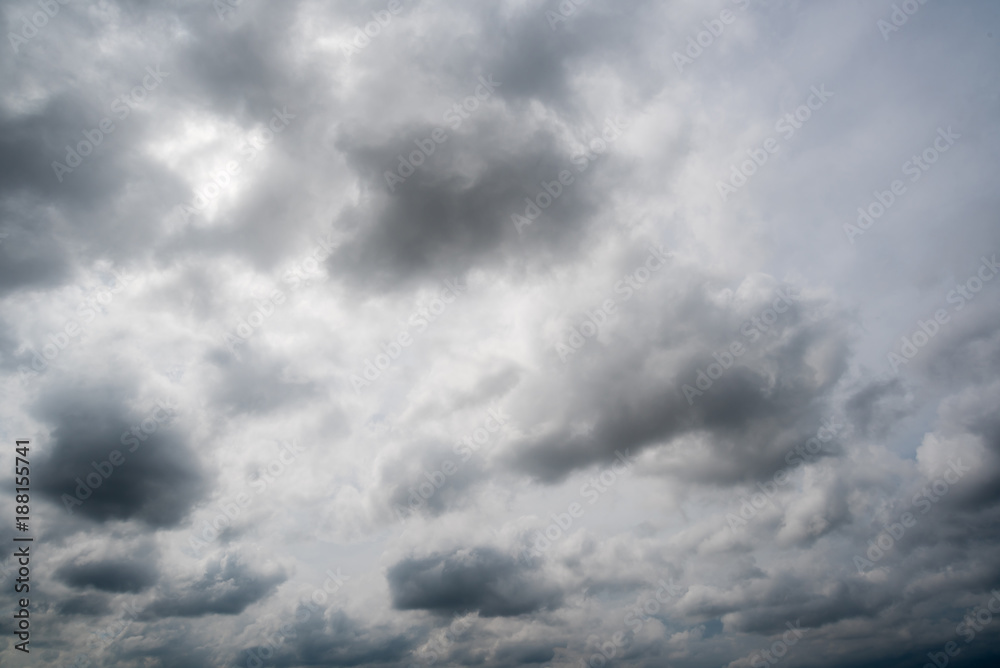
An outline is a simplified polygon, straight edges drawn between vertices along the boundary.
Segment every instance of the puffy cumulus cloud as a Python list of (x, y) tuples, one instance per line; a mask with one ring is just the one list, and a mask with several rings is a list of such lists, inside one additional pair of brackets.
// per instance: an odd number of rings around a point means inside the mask
[[(992, 2), (826, 4), (747, 0), (688, 3), (530, 0), (362, 3), (102, 0), (96, 4), (9, 2), (0, 14), (7, 54), (0, 63), (0, 429), (7, 444), (29, 437), (32, 664), (114, 666), (679, 666), (904, 666), (950, 659), (970, 666), (996, 663), (1000, 525), (1000, 357), (996, 207), (998, 11)], [(0, 516), (18, 515), (14, 448), (0, 449)], [(17, 559), (0, 556), (0, 603), (14, 609)], [(0, 619), (0, 664), (20, 660), (10, 616)]]
[[(719, 457), (663, 465), (664, 471), (681, 465), (683, 474), (709, 482), (731, 482), (748, 477), (762, 477), (785, 465), (783, 458), (790, 448), (814, 434), (847, 367), (847, 338), (838, 309), (826, 297), (800, 295), (764, 276), (747, 277), (734, 291), (718, 285), (719, 278), (700, 275), (696, 267), (677, 262), (652, 279), (638, 302), (626, 302), (614, 316), (595, 315), (593, 310), (581, 313), (568, 336), (560, 331), (560, 359), (550, 362), (551, 373), (536, 380), (543, 388), (524, 394), (546, 396), (544, 408), (534, 399), (529, 410), (549, 413), (545, 430), (517, 438), (510, 455), (511, 465), (545, 479), (559, 478), (571, 470), (613, 458), (616, 450), (630, 449), (637, 453), (686, 438), (702, 438)], [(569, 347), (579, 344), (599, 319), (609, 320), (606, 329), (577, 353)], [(616, 291), (628, 299), (633, 289), (619, 280)], [(662, 304), (651, 314), (648, 304)], [(772, 310), (775, 302), (783, 313)]]

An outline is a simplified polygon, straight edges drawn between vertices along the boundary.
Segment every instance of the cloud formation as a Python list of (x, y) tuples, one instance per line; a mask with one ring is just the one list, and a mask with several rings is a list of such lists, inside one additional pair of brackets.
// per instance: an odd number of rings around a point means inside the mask
[[(800, 3), (781, 0), (685, 2), (534, 0), (354, 3), (102, 0), (91, 3), (17, 1), (0, 10), (6, 56), (0, 60), (0, 415), (3, 518), (17, 517), (14, 440), (30, 438), (31, 656), (21, 656), (12, 615), (0, 617), (0, 663), (58, 666), (599, 666), (830, 666), (993, 665), (997, 662), (1000, 522), (1000, 295), (996, 188), (1000, 10), (991, 2)], [(0, 602), (19, 610), (16, 558), (0, 555)]]

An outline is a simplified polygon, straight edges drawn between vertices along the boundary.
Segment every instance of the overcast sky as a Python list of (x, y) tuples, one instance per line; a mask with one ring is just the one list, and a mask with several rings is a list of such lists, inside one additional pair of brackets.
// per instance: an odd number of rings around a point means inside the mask
[(31, 439), (31, 655), (15, 650), (13, 547), (0, 553), (0, 664), (14, 666), (176, 667), (433, 666), (824, 667), (995, 666), (1000, 658), (1000, 187), (1000, 4), (986, 0), (800, 2), (796, 0), (378, 0), (351, 2), (232, 0), (4, 0), (0, 84), (0, 515), (14, 544), (14, 439)]

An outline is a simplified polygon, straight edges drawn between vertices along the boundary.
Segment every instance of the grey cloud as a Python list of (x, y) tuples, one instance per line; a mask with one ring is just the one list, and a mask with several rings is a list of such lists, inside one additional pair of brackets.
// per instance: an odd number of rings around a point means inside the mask
[[(415, 149), (411, 139), (429, 137), (433, 128), (426, 126), (379, 146), (356, 146), (356, 139), (342, 138), (342, 147), (359, 173), (365, 175), (372, 193), (365, 212), (346, 212), (344, 217), (356, 234), (327, 261), (332, 272), (350, 272), (356, 280), (387, 287), (419, 276), (463, 274), (476, 264), (525, 266), (531, 256), (539, 256), (547, 262), (573, 252), (586, 234), (589, 219), (599, 211), (599, 202), (593, 197), (592, 180), (602, 165), (587, 158), (587, 170), (581, 173), (571, 160), (584, 152), (571, 152), (557, 145), (552, 133), (542, 129), (525, 133), (516, 124), (475, 120), (476, 134), (453, 136), (436, 150), (433, 156), (390, 194), (382, 172), (399, 170), (399, 155), (407, 156)], [(544, 192), (542, 184), (555, 181), (562, 194), (520, 235), (511, 216), (524, 216), (528, 200)], [(566, 187), (558, 184), (558, 174), (565, 169), (575, 181)], [(477, 165), (475, 170), (456, 168), (460, 164)], [(371, 215), (375, 224), (361, 223)]]
[[(304, 665), (349, 666), (374, 665), (379, 666), (398, 665), (416, 645), (416, 639), (409, 634), (399, 633), (382, 625), (370, 626), (340, 610), (331, 610), (320, 617), (301, 606), (295, 612), (293, 621), (288, 624), (292, 628), (280, 637), (282, 641), (271, 661), (274, 665), (291, 667)], [(259, 645), (240, 651), (239, 659), (249, 661), (251, 657), (266, 654), (270, 646)]]
[(59, 568), (55, 573), (56, 577), (68, 585), (77, 588), (91, 587), (101, 591), (120, 593), (128, 592), (135, 593), (148, 588), (157, 582), (158, 574), (152, 564), (110, 560), (87, 563), (69, 563)]
[(557, 589), (538, 580), (538, 574), (532, 572), (511, 556), (489, 547), (478, 547), (470, 549), (420, 558), (406, 558), (389, 568), (387, 576), (395, 608), (402, 610), (422, 609), (441, 614), (459, 613), (477, 610), (485, 617), (521, 615), (543, 609), (557, 608), (562, 602), (562, 593)]
[[(566, 425), (550, 434), (521, 440), (509, 456), (509, 465), (544, 480), (558, 480), (575, 469), (613, 460), (617, 451), (631, 450), (633, 455), (688, 434), (708, 436), (718, 456), (709, 468), (687, 467), (684, 474), (706, 481), (730, 484), (742, 479), (764, 477), (787, 465), (784, 458), (791, 448), (814, 435), (825, 416), (820, 404), (831, 399), (834, 386), (846, 370), (847, 338), (839, 322), (824, 314), (826, 304), (795, 304), (775, 327), (774, 336), (755, 344), (740, 334), (740, 314), (719, 312), (705, 306), (697, 316), (691, 308), (661, 315), (652, 323), (635, 316), (632, 325), (646, 328), (648, 340), (641, 343), (620, 338), (605, 349), (593, 343), (565, 364), (573, 399), (564, 420)], [(748, 351), (705, 390), (688, 401), (683, 392), (683, 384), (696, 389), (697, 376), (716, 361), (709, 353), (724, 351), (736, 340)], [(653, 370), (650, 360), (675, 350), (684, 351), (671, 378)], [(710, 340), (691, 329), (693, 317), (721, 323)], [(585, 435), (570, 434), (569, 421), (584, 414), (593, 425)], [(745, 309), (755, 315), (766, 303)], [(572, 382), (586, 378), (591, 383)]]
[[(1000, 467), (998, 281), (988, 281), (960, 310), (946, 297), (1000, 241), (995, 222), (1000, 10), (995, 3), (716, 1), (711, 3), (407, 0), (388, 19), (389, 0), (349, 3), (105, 0), (57, 5), (19, 0), (0, 13), (6, 52), (0, 63), (0, 381), (5, 439), (31, 437), (32, 664), (65, 666), (129, 604), (143, 611), (103, 653), (89, 652), (94, 667), (255, 665), (372, 667), (442, 664), (489, 667), (583, 664), (618, 636), (615, 665), (752, 668), (793, 621), (808, 630), (781, 665), (896, 667), (924, 664), (950, 640), (962, 647), (955, 664), (994, 666), (1000, 626), (995, 619), (966, 643), (959, 625), (1000, 586)], [(458, 277), (471, 285), (461, 302), (363, 392), (353, 393), (349, 380), (437, 281)], [(17, 373), (110, 264), (136, 278), (37, 378)], [(535, 559), (491, 542), (524, 545), (579, 496), (580, 485), (626, 450), (635, 461), (629, 474)], [(231, 354), (220, 339), (254, 308), (240, 285), (280, 285), (288, 300)], [(886, 356), (940, 307), (953, 317), (897, 374), (886, 373)], [(755, 342), (740, 332), (780, 285), (797, 285), (804, 296)], [(554, 346), (612, 293), (619, 309), (564, 365)], [(466, 462), (451, 448), (495, 407), (510, 416), (501, 437)], [(641, 263), (646, 245), (667, 247), (674, 259), (627, 301), (612, 286)], [(184, 408), (131, 451), (122, 438), (163, 394), (180, 397)], [(261, 443), (293, 439), (303, 446), (294, 466), (260, 491)], [(790, 479), (742, 530), (732, 530), (726, 516), (782, 469)], [(575, 181), (520, 234), (511, 219), (565, 168)], [(106, 117), (117, 125), (61, 182), (51, 167)], [(959, 141), (913, 179), (904, 166), (940, 127), (954, 127)], [(440, 126), (448, 137), (405, 181), (389, 188), (384, 177)], [(836, 94), (787, 138), (774, 122), (802, 103), (815, 84)], [(403, 524), (393, 512), (448, 459), (459, 467)], [(684, 392), (734, 340), (748, 351), (690, 403)], [(724, 201), (717, 188), (772, 135), (781, 145)], [(630, 124), (582, 173), (574, 161), (610, 116)], [(148, 65), (170, 73), (124, 120), (111, 104), (141, 82)], [(443, 113), (472, 94), (480, 76), (502, 82), (456, 129)], [(785, 460), (831, 418), (844, 428), (805, 466)], [(242, 168), (203, 211), (178, 215), (231, 160)], [(855, 564), (907, 511), (917, 520), (865, 572)], [(308, 279), (286, 289), (286, 269), (304, 260), (320, 234), (331, 240)], [(352, 575), (332, 601), (307, 603), (329, 567)], [(193, 555), (189, 536), (227, 516), (209, 560)], [(644, 617), (627, 616), (661, 577), (679, 586)], [(880, 198), (885, 211), (851, 244), (843, 228)], [(248, 158), (275, 108), (295, 117)], [(0, 663), (15, 660), (13, 618), (0, 619)], [(22, 31), (22, 16), (45, 24), (14, 53), (7, 33)], [(10, 561), (0, 560), (4, 607), (15, 605)], [(357, 26), (377, 33), (351, 56), (343, 48)], [(93, 475), (102, 478), (81, 505), (63, 505)], [(98, 472), (116, 448), (126, 459), (106, 480)], [(966, 471), (937, 498), (952, 460)], [(468, 612), (468, 629), (447, 628), (452, 614)], [(906, 188), (886, 204), (894, 178)]]
[[(207, 489), (207, 474), (202, 471), (191, 443), (179, 427), (161, 425), (143, 440), (131, 435), (131, 429), (149, 416), (132, 413), (128, 406), (131, 391), (130, 384), (81, 382), (63, 377), (64, 387), (47, 391), (37, 406), (38, 414), (52, 425), (53, 443), (49, 456), (37, 465), (34, 481), (43, 495), (64, 512), (67, 496), (72, 513), (100, 522), (135, 519), (155, 527), (173, 526), (181, 521)], [(105, 476), (93, 466), (107, 470), (112, 452), (117, 450), (125, 461)], [(96, 487), (80, 485), (89, 476), (102, 479)]]

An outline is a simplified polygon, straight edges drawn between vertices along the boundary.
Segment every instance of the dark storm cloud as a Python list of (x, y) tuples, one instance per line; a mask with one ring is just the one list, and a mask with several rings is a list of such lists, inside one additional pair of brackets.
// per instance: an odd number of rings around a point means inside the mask
[(51, 243), (50, 238), (56, 227), (43, 210), (7, 200), (0, 202), (0, 236), (0, 294), (21, 289), (40, 289), (57, 286), (72, 275), (73, 263), (61, 246)]
[[(416, 278), (464, 272), (474, 266), (538, 268), (567, 260), (579, 253), (594, 217), (602, 212), (612, 185), (629, 177), (624, 167), (610, 168), (622, 129), (606, 131), (608, 119), (627, 127), (629, 120), (616, 114), (588, 118), (575, 112), (579, 90), (572, 85), (573, 76), (593, 65), (610, 66), (622, 76), (639, 78), (645, 60), (627, 36), (642, 25), (643, 10), (633, 14), (621, 8), (585, 8), (571, 31), (553, 31), (543, 17), (545, 3), (532, 3), (501, 17), (499, 7), (455, 5), (451, 16), (420, 15), (430, 31), (449, 32), (458, 20), (470, 38), (432, 45), (421, 42), (374, 43), (357, 57), (370, 83), (367, 95), (384, 96), (369, 101), (370, 113), (341, 124), (337, 143), (354, 175), (364, 181), (365, 195), (358, 206), (343, 212), (337, 224), (355, 235), (328, 262), (329, 270), (374, 287), (392, 287)], [(416, 104), (410, 116), (389, 115), (384, 109), (399, 107), (375, 79), (396, 74), (400, 66), (417, 79), (432, 78), (453, 97), (451, 104)], [(512, 215), (525, 216), (528, 199), (545, 193), (543, 183), (554, 183), (562, 192), (530, 227), (515, 228)], [(451, 125), (440, 114), (468, 97), (482, 81), (497, 81), (484, 102)], [(531, 106), (539, 102), (558, 111), (578, 145), (568, 146), (562, 129), (540, 122)], [(434, 150), (409, 176), (407, 163), (418, 140)], [(421, 59), (402, 55), (402, 45), (434, 52)], [(585, 147), (604, 134), (609, 145), (593, 153)], [(560, 187), (557, 176), (565, 169), (575, 181)], [(405, 181), (387, 183), (385, 172), (405, 175)], [(426, 144), (437, 126), (445, 142)], [(398, 19), (400, 31), (410, 31), (405, 16)], [(645, 8), (646, 2), (629, 3), (629, 9)], [(442, 58), (451, 65), (441, 71)]]
[(938, 407), (938, 419), (935, 431), (937, 437), (946, 441), (970, 440), (982, 447), (982, 455), (960, 490), (942, 501), (945, 505), (955, 504), (969, 511), (986, 507), (1000, 499), (1000, 405), (997, 392), (997, 378), (1000, 371), (1000, 338), (997, 334), (1000, 312), (973, 302), (966, 312), (955, 315), (952, 322), (947, 323), (928, 346), (920, 350), (906, 366), (901, 367), (899, 382), (913, 388), (926, 378), (933, 379), (943, 398)]
[[(354, 279), (388, 287), (416, 276), (462, 274), (475, 265), (489, 266), (507, 263), (522, 266), (538, 255), (550, 262), (571, 254), (585, 238), (590, 219), (600, 211), (601, 203), (593, 189), (593, 181), (602, 166), (584, 154), (559, 145), (551, 132), (542, 129), (526, 132), (514, 121), (477, 122), (475, 134), (453, 136), (390, 194), (383, 172), (399, 170), (399, 156), (409, 157), (415, 147), (412, 140), (431, 136), (432, 126), (424, 126), (379, 146), (359, 146), (345, 136), (341, 146), (360, 175), (366, 175), (371, 194), (363, 212), (345, 212), (347, 220), (356, 221), (355, 238), (343, 245), (327, 262), (332, 271), (353, 273)], [(512, 215), (524, 216), (530, 200), (545, 192), (543, 183), (555, 183), (561, 194), (533, 223), (518, 230), (512, 221)], [(557, 179), (563, 170), (575, 180), (570, 185), (561, 185)], [(471, 173), (457, 165), (484, 162)], [(371, 216), (376, 222), (359, 225)], [(597, 162), (611, 158), (596, 156)]]
[[(641, 341), (618, 339), (605, 348), (593, 343), (565, 364), (572, 400), (565, 403), (564, 426), (517, 443), (508, 458), (509, 466), (546, 481), (557, 481), (576, 469), (613, 460), (617, 451), (630, 450), (632, 456), (685, 435), (706, 436), (719, 456), (710, 467), (686, 467), (684, 475), (717, 484), (768, 476), (788, 464), (783, 459), (790, 449), (815, 434), (825, 416), (822, 405), (846, 369), (847, 339), (842, 326), (821, 301), (794, 304), (767, 335), (757, 342), (740, 335), (740, 315), (714, 309), (695, 286), (688, 306), (659, 314), (653, 322), (637, 315), (625, 320), (648, 337)], [(683, 385), (695, 386), (697, 375), (716, 361), (711, 353), (726, 350), (735, 339), (745, 346), (746, 356), (732, 360), (731, 366), (701, 394), (685, 397)], [(670, 378), (657, 369), (651, 360), (677, 349), (691, 351), (675, 363), (676, 375)], [(584, 417), (592, 425), (585, 434), (574, 433), (573, 421)], [(767, 301), (747, 310), (754, 314), (768, 305)]]
[(556, 651), (551, 644), (543, 641), (534, 643), (516, 642), (510, 642), (503, 645), (496, 650), (493, 655), (494, 660), (500, 665), (522, 666), (545, 663), (553, 660)]
[(484, 617), (515, 616), (546, 609), (556, 609), (562, 604), (563, 594), (555, 586), (545, 583), (538, 573), (526, 567), (514, 558), (491, 547), (478, 547), (422, 558), (406, 558), (389, 568), (387, 576), (394, 607), (401, 610), (425, 610), (441, 614), (461, 613), (476, 610)]
[(56, 577), (68, 585), (77, 588), (91, 587), (101, 591), (120, 593), (128, 592), (133, 593), (140, 592), (156, 583), (158, 576), (156, 568), (150, 564), (125, 561), (108, 560), (88, 563), (69, 563), (58, 568), (55, 573)]
[(268, 661), (270, 665), (292, 668), (299, 666), (380, 666), (399, 665), (417, 643), (412, 635), (395, 632), (384, 625), (366, 624), (340, 610), (328, 610), (323, 612), (322, 616), (314, 614), (302, 606), (295, 611), (291, 630), (284, 634), (273, 634), (280, 638), (280, 644), (276, 652), (273, 645), (260, 645), (243, 649), (236, 660), (242, 662), (251, 661), (251, 657), (269, 656), (269, 650), (275, 653)]
[(733, 600), (731, 604), (699, 605), (681, 605), (686, 614), (701, 617), (717, 617), (730, 613), (737, 613), (727, 618), (732, 630), (765, 635), (778, 634), (786, 630), (786, 621), (795, 620), (805, 628), (817, 628), (843, 619), (872, 618), (894, 604), (894, 596), (890, 590), (859, 582), (844, 582), (826, 592), (816, 592), (810, 583), (785, 575), (776, 575), (771, 578), (766, 592)]
[[(64, 512), (67, 504), (72, 514), (100, 522), (135, 519), (155, 527), (173, 526), (181, 521), (207, 490), (207, 476), (201, 469), (194, 449), (180, 428), (168, 426), (168, 414), (162, 409), (155, 412), (157, 429), (147, 436), (140, 425), (151, 416), (137, 414), (128, 406), (134, 391), (128, 384), (76, 382), (63, 377), (64, 387), (44, 393), (37, 406), (38, 416), (51, 425), (53, 441), (49, 457), (36, 465), (34, 481), (41, 493)], [(125, 460), (119, 466), (110, 462), (114, 450)], [(144, 441), (131, 433), (138, 424)], [(155, 422), (145, 422), (149, 428)]]
[(209, 564), (203, 577), (183, 588), (168, 585), (165, 592), (159, 596), (143, 610), (141, 617), (146, 620), (167, 617), (200, 617), (208, 615), (238, 615), (251, 605), (268, 598), (288, 577), (281, 569), (267, 573), (259, 572), (236, 556), (227, 555)]
[[(52, 159), (63, 159), (62, 153), (55, 153), (66, 143), (74, 143), (82, 138), (75, 136), (84, 128), (75, 128), (80, 122), (80, 113), (69, 110), (81, 101), (76, 97), (57, 95), (40, 109), (15, 115), (7, 111), (0, 120), (0, 231), (6, 235), (0, 246), (0, 292), (26, 287), (44, 288), (57, 285), (72, 276), (74, 263), (69, 253), (58, 240), (67, 230), (59, 221), (53, 199), (64, 200), (71, 194), (83, 198), (105, 189), (68, 184), (63, 189), (54, 176), (50, 163)], [(85, 209), (90, 207), (74, 197), (73, 203)]]

